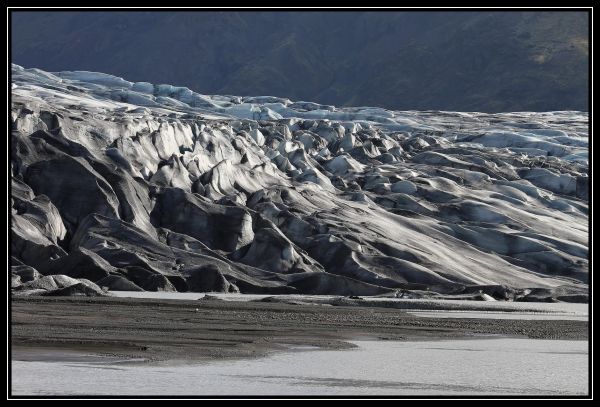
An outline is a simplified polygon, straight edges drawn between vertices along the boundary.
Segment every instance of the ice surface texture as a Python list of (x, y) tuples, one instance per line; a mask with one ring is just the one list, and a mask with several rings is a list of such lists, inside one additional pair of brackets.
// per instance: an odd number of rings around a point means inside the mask
[[(12, 65), (12, 269), (27, 267), (42, 275), (60, 274), (89, 280), (114, 290), (217, 291), (221, 292), (362, 295), (393, 294), (408, 290), (415, 296), (487, 294), (480, 298), (585, 301), (588, 281), (588, 116), (581, 112), (526, 112), (495, 114), (429, 111), (391, 111), (372, 107), (339, 108), (266, 96), (254, 97), (200, 95), (185, 87), (130, 82), (110, 75), (91, 72), (45, 72)], [(13, 285), (20, 285), (19, 275), (13, 275)]]

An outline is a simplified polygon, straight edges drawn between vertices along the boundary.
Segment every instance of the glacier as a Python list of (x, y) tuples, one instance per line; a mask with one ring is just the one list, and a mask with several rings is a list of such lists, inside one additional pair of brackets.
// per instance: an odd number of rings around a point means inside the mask
[(102, 289), (133, 291), (228, 292), (272, 294), (363, 295), (541, 301), (588, 301), (588, 204), (589, 198), (588, 113), (574, 111), (497, 113), (429, 111), (393, 111), (378, 107), (338, 107), (269, 96), (202, 95), (185, 87), (135, 82), (96, 72), (48, 72), (11, 65), (11, 275), (14, 295), (102, 295)]

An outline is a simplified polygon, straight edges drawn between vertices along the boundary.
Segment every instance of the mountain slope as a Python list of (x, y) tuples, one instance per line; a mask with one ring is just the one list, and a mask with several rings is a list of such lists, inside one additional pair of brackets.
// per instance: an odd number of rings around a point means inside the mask
[(587, 14), (574, 12), (393, 12), (368, 13), (259, 12), (201, 12), (169, 13), (63, 12), (41, 13), (13, 12), (12, 17), (12, 63), (54, 71), (72, 69), (100, 71), (136, 80), (157, 83), (177, 83), (204, 94), (270, 95), (343, 106), (377, 106), (398, 110), (513, 111), (588, 110), (588, 27)]

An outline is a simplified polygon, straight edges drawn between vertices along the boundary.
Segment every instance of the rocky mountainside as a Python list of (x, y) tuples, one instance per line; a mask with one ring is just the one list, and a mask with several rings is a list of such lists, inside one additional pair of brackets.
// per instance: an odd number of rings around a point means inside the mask
[(203, 93), (238, 95), (272, 95), (339, 106), (379, 106), (397, 110), (442, 110), (496, 112), (570, 110), (588, 110), (588, 15), (584, 12), (336, 12), (13, 12), (11, 29), (12, 61), (21, 65), (55, 71), (74, 69), (104, 72), (138, 81), (179, 84)]
[(83, 292), (105, 287), (115, 290), (156, 290), (357, 295), (436, 295), (452, 295), (484, 292), (496, 298), (568, 297), (588, 291), (588, 116), (577, 111), (491, 114), (430, 111), (394, 111), (377, 108), (344, 108), (272, 97), (206, 96), (182, 87), (128, 81), (110, 75), (91, 72), (49, 72), (12, 65), (11, 147), (12, 203), (11, 256), (14, 292), (54, 292), (67, 289), (78, 281)]

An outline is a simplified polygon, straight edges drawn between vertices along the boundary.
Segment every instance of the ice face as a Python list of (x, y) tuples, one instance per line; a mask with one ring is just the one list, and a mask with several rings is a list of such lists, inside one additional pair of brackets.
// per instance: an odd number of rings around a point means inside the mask
[[(481, 293), (503, 299), (531, 296), (545, 299), (584, 300), (588, 282), (588, 167), (587, 114), (580, 112), (521, 112), (490, 114), (476, 112), (394, 111), (371, 107), (337, 107), (268, 96), (203, 95), (184, 87), (136, 82), (94, 72), (46, 72), (12, 65), (13, 182), (28, 191), (13, 198), (13, 229), (20, 242), (15, 248), (15, 260), (46, 273), (69, 266), (63, 273), (75, 273), (80, 261), (95, 267), (95, 282), (120, 269), (121, 277), (146, 290), (229, 290), (245, 292), (385, 295), (409, 289), (417, 295)], [(48, 222), (56, 226), (53, 232), (43, 225)]]

